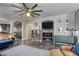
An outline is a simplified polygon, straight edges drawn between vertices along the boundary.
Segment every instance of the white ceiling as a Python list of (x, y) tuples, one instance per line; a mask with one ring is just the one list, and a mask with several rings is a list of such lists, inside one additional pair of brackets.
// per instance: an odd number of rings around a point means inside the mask
[[(70, 4), (66, 3), (38, 3), (38, 7), (35, 8), (37, 9), (41, 9), (44, 11), (40, 13), (42, 15), (40, 17), (55, 16), (54, 15), (64, 14), (68, 13), (73, 12), (79, 9), (79, 3), (68, 3)], [(12, 7), (11, 4), (5, 3), (0, 3), (0, 17), (2, 17), (2, 18), (11, 20), (20, 18), (19, 15), (20, 14), (13, 11), (17, 8)], [(35, 3), (26, 3), (27, 6), (32, 7), (34, 4)], [(25, 16), (27, 19), (33, 19), (33, 17), (29, 17), (29, 18)], [(14, 4), (19, 6), (21, 5), (18, 4)], [(36, 16), (36, 18), (37, 18), (37, 17)], [(0, 21), (1, 21), (1, 20), (0, 19)]]

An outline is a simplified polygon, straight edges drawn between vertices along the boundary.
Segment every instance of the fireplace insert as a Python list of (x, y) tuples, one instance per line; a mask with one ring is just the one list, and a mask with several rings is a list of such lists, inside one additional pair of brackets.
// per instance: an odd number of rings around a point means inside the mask
[(44, 31), (43, 36), (44, 37), (52, 37), (52, 33), (45, 33)]

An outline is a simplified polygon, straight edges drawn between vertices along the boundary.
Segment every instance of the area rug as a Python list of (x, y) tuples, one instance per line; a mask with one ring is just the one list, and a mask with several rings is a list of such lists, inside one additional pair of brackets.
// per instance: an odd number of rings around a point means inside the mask
[(50, 54), (48, 50), (45, 50), (32, 47), (25, 45), (21, 45), (14, 47), (6, 50), (1, 53), (2, 55), (11, 56), (49, 56)]

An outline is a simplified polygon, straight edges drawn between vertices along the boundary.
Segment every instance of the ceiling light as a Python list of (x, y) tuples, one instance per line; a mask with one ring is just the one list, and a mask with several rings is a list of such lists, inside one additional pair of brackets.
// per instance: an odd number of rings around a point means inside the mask
[(35, 17), (36, 15), (39, 16), (40, 16), (39, 12), (43, 12), (43, 10), (34, 9), (39, 5), (37, 4), (35, 4), (31, 7), (29, 7), (25, 4), (27, 3), (21, 3), (22, 5), (21, 6), (17, 5), (19, 6), (12, 4), (12, 6), (17, 8), (19, 9), (14, 11), (17, 12), (21, 13), (19, 16), (25, 15), (26, 13), (26, 16), (30, 17), (29, 16)]
[(32, 9), (27, 10), (30, 12), (32, 12)]
[(31, 15), (28, 11), (27, 14), (28, 17), (31, 16)]

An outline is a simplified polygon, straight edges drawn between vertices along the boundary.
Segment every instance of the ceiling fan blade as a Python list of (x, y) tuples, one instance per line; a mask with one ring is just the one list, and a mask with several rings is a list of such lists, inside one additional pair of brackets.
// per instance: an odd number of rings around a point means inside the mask
[(21, 10), (25, 10), (15, 5), (10, 5), (17, 8)]
[(27, 13), (23, 13), (18, 16), (21, 16), (25, 14)]
[(36, 17), (32, 14), (31, 15), (32, 17)]
[(35, 4), (31, 9), (33, 9), (39, 5)]
[(25, 3), (22, 3), (25, 8), (27, 9), (28, 8)]
[(34, 12), (43, 12), (43, 10), (34, 10), (36, 11), (31, 11)]
[(40, 14), (32, 12), (34, 13), (31, 14), (39, 15), (40, 17)]
[(15, 10), (15, 12), (24, 12), (21, 10)]

